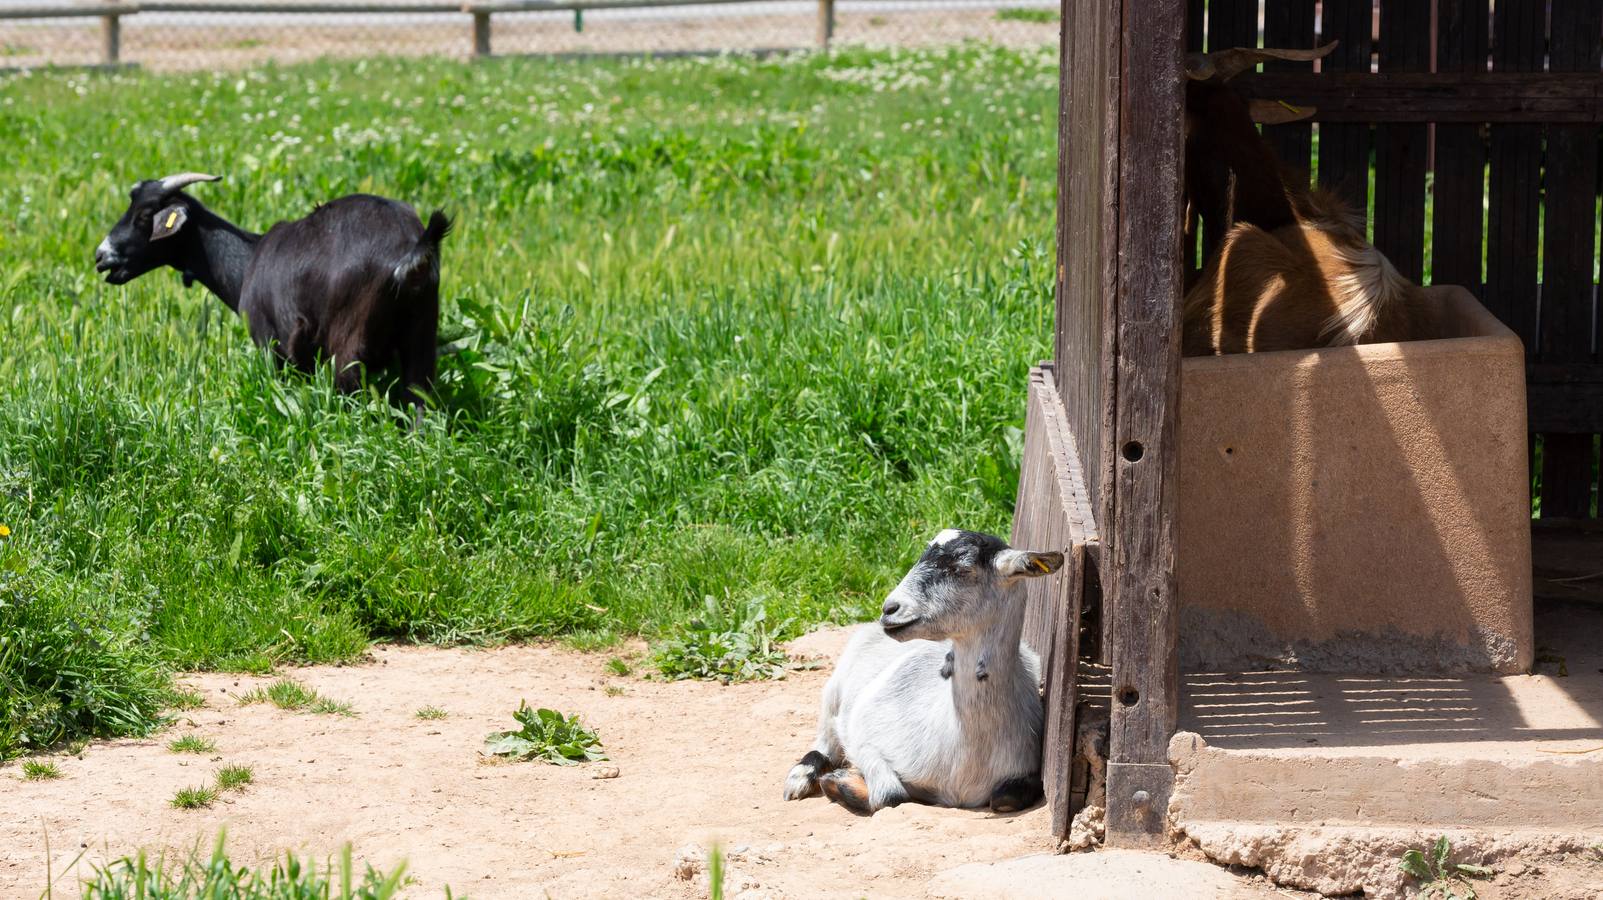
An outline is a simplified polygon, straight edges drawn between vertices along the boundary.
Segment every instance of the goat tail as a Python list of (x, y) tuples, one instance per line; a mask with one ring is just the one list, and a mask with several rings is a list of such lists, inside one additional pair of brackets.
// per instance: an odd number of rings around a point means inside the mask
[(395, 265), (392, 275), (397, 285), (404, 284), (417, 275), (424, 274), (433, 279), (438, 277), (440, 256), (439, 249), (442, 242), (450, 234), (453, 222), (438, 208), (430, 216), (421, 235), (413, 249)]

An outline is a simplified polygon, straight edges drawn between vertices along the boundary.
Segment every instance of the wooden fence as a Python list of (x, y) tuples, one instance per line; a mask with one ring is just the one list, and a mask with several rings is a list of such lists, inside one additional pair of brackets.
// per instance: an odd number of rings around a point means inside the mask
[[(463, 2), (439, 2), (432, 0), (410, 3), (362, 2), (217, 2), (213, 0), (153, 0), (149, 2), (110, 1), (94, 4), (0, 7), (0, 21), (99, 18), (102, 24), (101, 64), (118, 65), (121, 61), (121, 20), (142, 13), (172, 13), (305, 15), (338, 14), (383, 16), (401, 14), (467, 14), (471, 19), (470, 39), (474, 57), (489, 57), (492, 46), (492, 16), (503, 13), (569, 11), (575, 13), (575, 29), (581, 28), (584, 11), (754, 3), (764, 0), (467, 0)], [(817, 0), (816, 46), (827, 50), (835, 30), (835, 0)]]
[(1541, 517), (1573, 520), (1597, 517), (1598, 435), (1603, 432), (1603, 320), (1598, 311), (1599, 124), (1603, 122), (1603, 2), (1587, 0), (1261, 0), (1188, 0), (1188, 50), (1247, 46), (1306, 47), (1336, 38), (1341, 44), (1316, 74), (1305, 64), (1268, 64), (1263, 73), (1239, 80), (1247, 94), (1319, 109), (1312, 122), (1265, 128), (1281, 159), (1307, 170), (1371, 220), (1373, 240), (1405, 276), (1419, 280), (1466, 285), (1525, 342), (1533, 470)]

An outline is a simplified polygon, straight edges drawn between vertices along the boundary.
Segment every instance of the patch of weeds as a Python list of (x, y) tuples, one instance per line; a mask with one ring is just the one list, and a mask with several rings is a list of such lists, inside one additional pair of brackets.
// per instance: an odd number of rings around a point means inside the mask
[(430, 705), (419, 708), (414, 712), (415, 717), (421, 720), (439, 720), (447, 718), (448, 714), (445, 710), (436, 706)]
[(206, 704), (204, 694), (190, 687), (178, 686), (169, 693), (165, 704), (168, 709), (187, 711), (204, 708)]
[(269, 866), (257, 870), (234, 862), (225, 851), (225, 834), (220, 833), (209, 858), (201, 855), (198, 847), (183, 859), (170, 859), (163, 855), (151, 860), (143, 852), (94, 869), (93, 876), (83, 883), (84, 900), (118, 900), (135, 897), (170, 898), (228, 897), (232, 900), (286, 900), (290, 898), (318, 898), (322, 900), (390, 900), (398, 895), (406, 877), (404, 863), (387, 873), (369, 866), (359, 875), (352, 865), (351, 846), (344, 845), (338, 860), (319, 865), (313, 857), (300, 858), (290, 852)]
[(265, 688), (258, 687), (240, 696), (238, 701), (243, 705), (268, 702), (281, 709), (319, 714), (355, 715), (354, 709), (349, 703), (325, 697), (313, 689), (291, 679), (284, 678), (273, 682)]
[(632, 673), (632, 669), (628, 662), (618, 657), (612, 657), (607, 661), (606, 666), (609, 671), (618, 676), (627, 676)]
[(788, 656), (774, 644), (774, 633), (783, 629), (788, 622), (772, 628), (766, 624), (766, 610), (760, 601), (750, 601), (742, 610), (727, 610), (709, 596), (705, 601), (704, 615), (689, 621), (679, 628), (678, 634), (654, 648), (654, 661), (660, 672), (671, 680), (703, 679), (733, 682), (782, 678)]
[(217, 792), (222, 792), (239, 789), (253, 782), (253, 771), (249, 766), (237, 765), (230, 765), (220, 768), (217, 772), (215, 778)]
[(208, 807), (217, 799), (217, 792), (214, 788), (207, 786), (181, 788), (169, 802), (172, 807), (180, 809), (196, 809)]
[(33, 760), (27, 760), (22, 763), (22, 776), (25, 781), (44, 781), (62, 778), (63, 774), (57, 765), (53, 762)]
[(622, 686), (614, 685), (606, 685), (603, 689), (604, 694), (609, 697), (614, 697), (621, 696), (627, 692)]
[(1054, 23), (1060, 21), (1060, 12), (1056, 10), (1043, 8), (1006, 8), (997, 11), (995, 18), (1000, 21), (1017, 21), (1035, 23)]
[(216, 749), (216, 743), (209, 738), (194, 734), (188, 734), (170, 741), (167, 746), (171, 752), (200, 754), (213, 753)]
[(1470, 879), (1489, 877), (1493, 871), (1488, 867), (1462, 863), (1449, 863), (1451, 848), (1446, 836), (1440, 836), (1430, 849), (1428, 858), (1423, 851), (1412, 849), (1404, 852), (1399, 865), (1405, 873), (1421, 882), (1418, 897), (1446, 900), (1476, 900), (1477, 894)]
[(307, 710), (313, 714), (336, 715), (351, 717), (356, 715), (355, 709), (349, 702), (336, 700), (320, 696)]
[(559, 765), (573, 765), (582, 762), (608, 759), (596, 733), (583, 727), (577, 716), (567, 717), (551, 709), (532, 709), (524, 702), (513, 716), (521, 727), (517, 730), (492, 733), (485, 738), (486, 753), (523, 760), (540, 759)]
[(232, 49), (254, 49), (264, 46), (266, 42), (264, 40), (255, 38), (246, 38), (230, 42), (227, 46)]

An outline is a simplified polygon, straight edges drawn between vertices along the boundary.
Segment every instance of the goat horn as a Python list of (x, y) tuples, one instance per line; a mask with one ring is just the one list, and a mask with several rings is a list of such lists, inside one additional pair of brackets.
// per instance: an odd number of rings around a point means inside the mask
[(201, 182), (210, 182), (222, 180), (220, 176), (193, 172), (165, 176), (161, 181), (163, 192), (171, 192), (180, 190), (190, 185)]
[(1224, 82), (1266, 60), (1313, 61), (1327, 56), (1340, 42), (1334, 40), (1324, 45), (1309, 50), (1264, 48), (1234, 48), (1206, 53), (1196, 53), (1188, 54), (1185, 61), (1185, 71), (1188, 78), (1199, 81)]

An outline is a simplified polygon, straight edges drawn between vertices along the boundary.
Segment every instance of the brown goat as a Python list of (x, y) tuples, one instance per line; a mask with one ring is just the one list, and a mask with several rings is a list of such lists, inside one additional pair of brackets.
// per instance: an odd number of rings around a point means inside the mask
[(1201, 218), (1210, 232), (1223, 234), (1184, 300), (1182, 342), (1184, 355), (1212, 355), (1407, 340), (1425, 332), (1427, 311), (1421, 288), (1404, 278), (1364, 236), (1362, 225), (1333, 194), (1307, 188), (1307, 177), (1287, 174), (1253, 124), (1266, 110), (1282, 121), (1309, 116), (1313, 111), (1288, 109), (1290, 114), (1250, 105), (1224, 83), (1265, 58), (1312, 60), (1326, 55), (1336, 44), (1309, 51), (1238, 49), (1195, 55), (1187, 59), (1186, 198), (1190, 214)]

